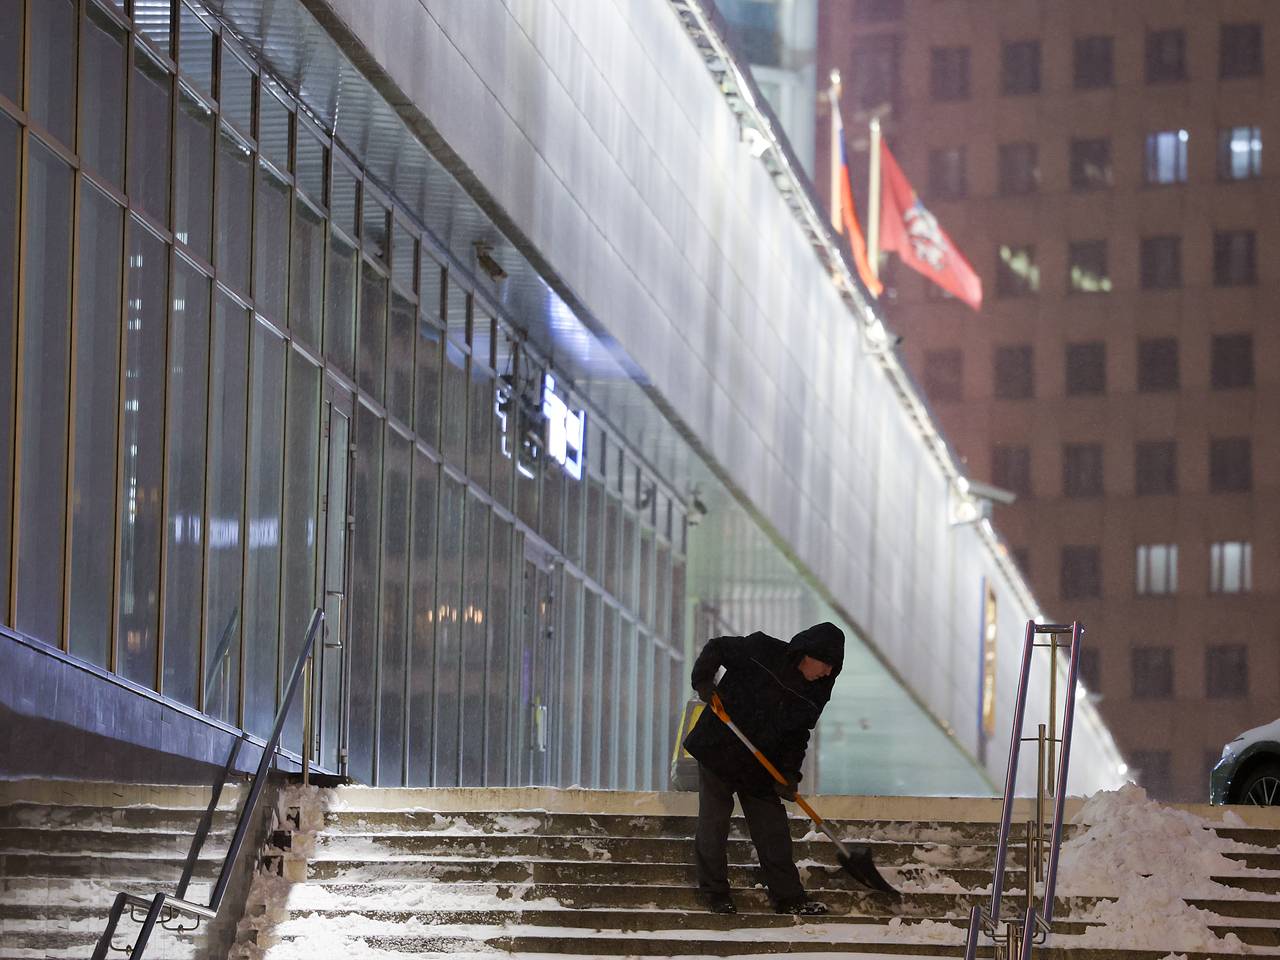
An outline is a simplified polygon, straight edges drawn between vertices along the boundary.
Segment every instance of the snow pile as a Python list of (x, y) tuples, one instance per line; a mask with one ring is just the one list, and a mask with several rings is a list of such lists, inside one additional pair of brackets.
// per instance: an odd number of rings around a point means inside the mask
[[(1239, 873), (1241, 866), (1223, 855), (1241, 846), (1216, 834), (1208, 821), (1187, 812), (1173, 809), (1148, 799), (1145, 790), (1131, 782), (1117, 790), (1099, 792), (1088, 800), (1073, 821), (1088, 828), (1061, 845), (1057, 895), (1115, 897), (1099, 901), (1090, 911), (1071, 918), (1099, 924), (1080, 936), (1054, 937), (1059, 945), (1077, 947), (1144, 947), (1155, 944), (1182, 951), (1250, 952), (1234, 933), (1219, 939), (1209, 927), (1217, 918), (1213, 913), (1190, 906), (1182, 897), (1221, 897), (1227, 889), (1211, 880), (1210, 876)], [(1231, 890), (1229, 896), (1238, 897), (1241, 891)]]

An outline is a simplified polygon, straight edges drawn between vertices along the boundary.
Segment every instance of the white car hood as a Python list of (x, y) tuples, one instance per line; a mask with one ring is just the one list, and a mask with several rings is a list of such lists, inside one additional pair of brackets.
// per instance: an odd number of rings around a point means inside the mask
[(1239, 753), (1256, 743), (1264, 741), (1280, 742), (1280, 718), (1269, 723), (1253, 728), (1242, 733), (1228, 745), (1232, 753)]

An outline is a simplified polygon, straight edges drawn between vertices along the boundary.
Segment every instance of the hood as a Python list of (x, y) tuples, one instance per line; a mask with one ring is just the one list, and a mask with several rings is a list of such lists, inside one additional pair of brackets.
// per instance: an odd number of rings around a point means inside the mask
[(790, 648), (798, 658), (804, 654), (828, 664), (833, 668), (829, 680), (833, 681), (840, 673), (843, 663), (845, 637), (841, 629), (829, 622), (823, 622), (810, 627), (795, 635), (790, 642)]

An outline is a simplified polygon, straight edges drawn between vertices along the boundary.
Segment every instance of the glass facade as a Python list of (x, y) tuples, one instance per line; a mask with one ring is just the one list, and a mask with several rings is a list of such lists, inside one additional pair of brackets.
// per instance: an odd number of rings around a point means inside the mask
[[(554, 457), (544, 408), (554, 371), (396, 193), (373, 179), (341, 142), (315, 125), (284, 88), (198, 4), (48, 0), (26, 5), (31, 22), (0, 32), (0, 392), (15, 399), (0, 412), (0, 622), (255, 735), (267, 734), (313, 607), (325, 608), (328, 632), (317, 652), (315, 751), (320, 765), (370, 783), (424, 785), (549, 784), (650, 789), (665, 786), (673, 719), (685, 685), (684, 522), (680, 503), (620, 437), (591, 418), (580, 479)], [(580, 411), (586, 401), (559, 385), (559, 407)], [(286, 734), (296, 744), (303, 724), (297, 710)]]

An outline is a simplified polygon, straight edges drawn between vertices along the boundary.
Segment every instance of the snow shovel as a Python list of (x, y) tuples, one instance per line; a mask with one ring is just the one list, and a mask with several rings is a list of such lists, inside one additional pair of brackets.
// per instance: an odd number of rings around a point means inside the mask
[[(834, 843), (837, 849), (837, 858), (844, 871), (861, 884), (870, 889), (895, 896), (900, 896), (899, 892), (888, 883), (877, 869), (869, 849), (859, 844), (851, 848), (841, 841), (823, 819), (798, 792), (793, 799), (824, 834)], [(786, 786), (793, 786), (787, 779), (730, 719), (718, 694), (713, 692), (710, 704), (712, 711), (738, 738), (765, 768), (775, 781)]]

